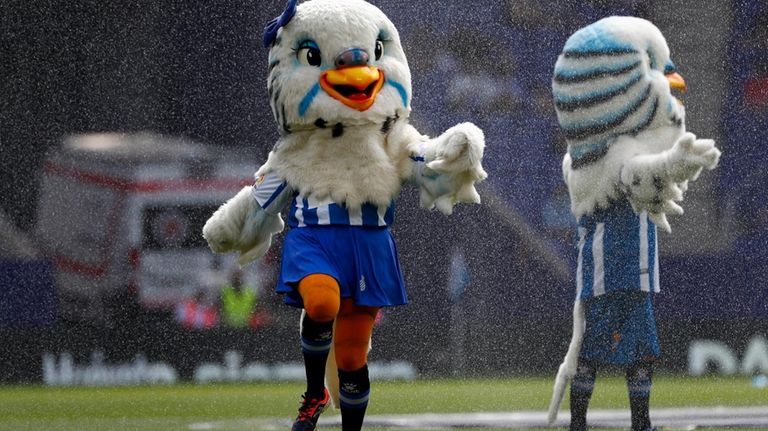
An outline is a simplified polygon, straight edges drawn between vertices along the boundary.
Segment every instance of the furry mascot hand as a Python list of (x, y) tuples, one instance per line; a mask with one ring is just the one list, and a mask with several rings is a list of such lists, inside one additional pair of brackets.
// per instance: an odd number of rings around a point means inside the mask
[(244, 188), (235, 196), (225, 203), (208, 219), (203, 229), (203, 235), (212, 251), (216, 253), (239, 252), (238, 264), (243, 266), (263, 256), (270, 247), (273, 235), (282, 231), (284, 224), (279, 214), (272, 214), (258, 206), (252, 194), (253, 187), (249, 186)]
[(696, 139), (694, 134), (687, 132), (670, 149), (657, 154), (636, 155), (625, 163), (621, 171), (621, 183), (625, 188), (631, 204), (637, 213), (646, 210), (655, 224), (670, 233), (671, 229), (665, 214), (682, 215), (684, 210), (675, 202), (681, 201), (688, 181), (695, 181), (703, 169), (711, 170), (717, 166), (721, 153), (714, 145), (714, 141), (709, 139)]
[(422, 143), (423, 147), (421, 151), (425, 160), (425, 166), (417, 165), (415, 175), (416, 181), (421, 187), (420, 202), (422, 207), (431, 209), (436, 207), (441, 213), (448, 215), (452, 213), (454, 205), (459, 202), (468, 203), (480, 203), (480, 197), (475, 187), (476, 183), (486, 178), (487, 174), (483, 169), (481, 164), (485, 143), (483, 131), (471, 123), (461, 123), (449, 129), (438, 137)]

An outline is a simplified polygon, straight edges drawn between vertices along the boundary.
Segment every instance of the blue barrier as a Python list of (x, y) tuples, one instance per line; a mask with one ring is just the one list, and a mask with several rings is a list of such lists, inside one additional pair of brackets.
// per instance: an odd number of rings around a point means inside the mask
[(0, 261), (0, 327), (13, 328), (27, 328), (53, 325), (56, 321), (56, 297), (53, 264), (47, 261)]

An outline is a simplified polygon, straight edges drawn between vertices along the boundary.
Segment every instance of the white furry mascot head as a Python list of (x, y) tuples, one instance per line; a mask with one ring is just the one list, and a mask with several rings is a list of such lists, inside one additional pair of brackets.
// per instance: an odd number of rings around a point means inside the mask
[[(683, 105), (671, 94), (671, 89), (685, 90), (685, 83), (670, 58), (669, 48), (661, 32), (649, 21), (633, 17), (608, 17), (579, 30), (568, 39), (555, 67), (553, 81), (553, 94), (558, 119), (568, 143), (568, 151), (563, 164), (564, 175), (571, 194), (573, 212), (578, 217), (608, 205), (623, 194), (627, 195), (637, 211), (646, 210), (665, 228), (669, 228), (663, 213), (681, 213), (682, 209), (673, 202), (681, 200), (687, 181), (695, 179), (702, 167), (713, 168), (719, 155), (712, 141), (698, 140), (685, 132)], [(683, 137), (688, 141), (700, 143), (696, 149), (679, 148), (681, 152), (699, 156), (712, 148), (707, 160), (689, 160), (686, 172), (674, 172), (673, 178), (650, 165), (643, 166), (654, 171), (645, 172), (629, 161), (639, 155), (657, 155), (670, 150)], [(645, 184), (646, 176), (652, 184)]]
[(371, 123), (382, 123), (391, 118), (408, 116), (411, 96), (411, 75), (396, 27), (378, 8), (362, 0), (313, 0), (296, 6), (296, 1), (290, 2), (285, 12), (270, 24), (265, 35), (265, 45), (270, 48), (268, 86), (273, 114), (284, 134), (314, 128), (329, 128)]

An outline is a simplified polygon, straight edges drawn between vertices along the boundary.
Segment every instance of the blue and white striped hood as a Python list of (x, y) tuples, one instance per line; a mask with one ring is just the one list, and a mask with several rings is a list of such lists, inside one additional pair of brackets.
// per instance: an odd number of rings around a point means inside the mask
[(633, 17), (608, 17), (579, 30), (568, 39), (555, 67), (553, 81), (553, 94), (558, 120), (567, 140), (572, 169), (576, 170), (603, 158), (617, 138), (623, 135), (634, 136), (642, 132), (664, 127), (683, 128), (684, 110), (672, 95), (665, 74), (674, 70), (666, 41), (659, 29), (647, 20)]

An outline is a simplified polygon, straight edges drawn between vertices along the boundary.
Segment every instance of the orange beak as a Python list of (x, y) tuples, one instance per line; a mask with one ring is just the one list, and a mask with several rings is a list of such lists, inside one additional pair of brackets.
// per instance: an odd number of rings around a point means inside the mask
[(670, 88), (674, 90), (678, 90), (682, 93), (685, 93), (686, 89), (686, 84), (682, 76), (678, 73), (675, 72), (670, 74), (665, 75), (669, 82)]
[(322, 73), (320, 79), (320, 87), (333, 98), (347, 106), (360, 111), (364, 111), (370, 108), (375, 101), (377, 95), (383, 86), (384, 82), (384, 76), (382, 71), (376, 67), (366, 66), (356, 66), (329, 70)]

